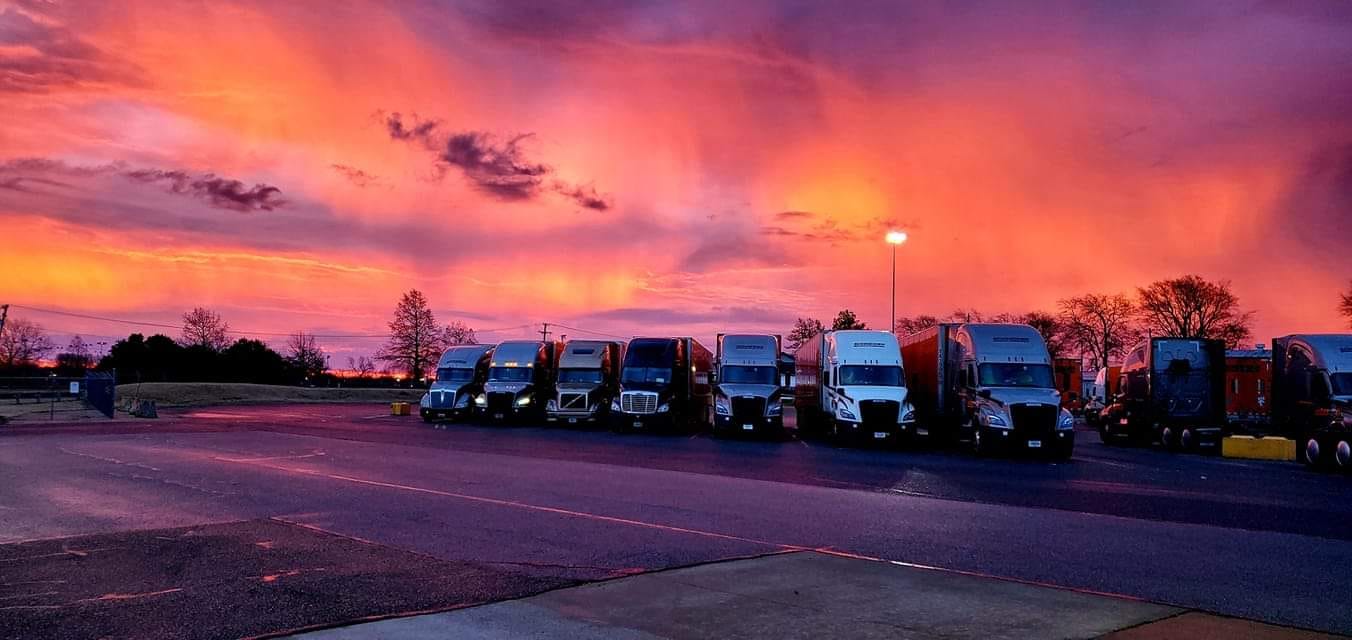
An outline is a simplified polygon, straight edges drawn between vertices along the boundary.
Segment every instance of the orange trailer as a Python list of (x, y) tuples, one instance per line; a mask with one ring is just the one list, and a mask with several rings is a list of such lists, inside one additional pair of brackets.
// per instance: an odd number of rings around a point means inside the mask
[(1054, 363), (1054, 374), (1056, 388), (1061, 392), (1061, 406), (1073, 412), (1080, 410), (1084, 406), (1081, 360), (1077, 358), (1055, 358)]

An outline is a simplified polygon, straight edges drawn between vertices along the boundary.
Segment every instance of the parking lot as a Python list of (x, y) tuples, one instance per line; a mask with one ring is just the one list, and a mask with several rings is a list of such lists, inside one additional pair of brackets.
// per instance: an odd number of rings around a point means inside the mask
[(570, 585), (735, 558), (810, 551), (1128, 599), (1333, 632), (1352, 632), (1346, 594), (1352, 591), (1352, 478), (1308, 472), (1295, 465), (1107, 447), (1084, 431), (1071, 462), (979, 458), (943, 451), (844, 449), (817, 442), (717, 440), (704, 436), (625, 435), (533, 426), (429, 426), (375, 405), (235, 407), (171, 413), (154, 422), (15, 427), (0, 431), (0, 561), (5, 568), (0, 625), (7, 637), (80, 637), (106, 635), (245, 637), (522, 597)]

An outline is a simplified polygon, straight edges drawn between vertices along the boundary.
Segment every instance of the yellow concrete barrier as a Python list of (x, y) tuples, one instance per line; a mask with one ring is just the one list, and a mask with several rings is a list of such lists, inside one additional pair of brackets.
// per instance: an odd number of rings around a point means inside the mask
[(1295, 461), (1296, 457), (1296, 445), (1294, 441), (1289, 439), (1276, 437), (1256, 438), (1249, 436), (1232, 436), (1222, 439), (1222, 457), (1264, 460)]
[(391, 404), (391, 415), (398, 416), (406, 416), (411, 415), (411, 404), (407, 402), (395, 402)]

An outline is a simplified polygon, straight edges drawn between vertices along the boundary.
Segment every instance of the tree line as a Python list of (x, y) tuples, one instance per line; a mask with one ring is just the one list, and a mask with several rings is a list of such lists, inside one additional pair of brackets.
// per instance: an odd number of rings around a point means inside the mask
[[(98, 358), (80, 336), (74, 336), (64, 350), (59, 350), (40, 324), (23, 318), (10, 318), (0, 330), (0, 371), (5, 375), (37, 375), (48, 372), (63, 376), (81, 376), (88, 370), (116, 370), (119, 383), (149, 381), (237, 382), (327, 385), (337, 384), (339, 377), (330, 368), (329, 357), (314, 335), (301, 331), (288, 336), (280, 352), (261, 340), (244, 337), (233, 338), (229, 324), (219, 313), (199, 306), (183, 314), (179, 336), (133, 334), (112, 344), (106, 355)], [(374, 355), (347, 357), (349, 375), (365, 386), (390, 386), (403, 381), (420, 384), (448, 345), (476, 343), (474, 330), (459, 320), (439, 326), (425, 296), (416, 289), (402, 295), (389, 322), (390, 336)], [(43, 362), (55, 353), (55, 363)]]

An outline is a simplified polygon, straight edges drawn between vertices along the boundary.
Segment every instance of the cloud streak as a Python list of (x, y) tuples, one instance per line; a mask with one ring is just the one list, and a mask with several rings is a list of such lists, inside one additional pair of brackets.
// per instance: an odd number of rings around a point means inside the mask
[(281, 188), (259, 182), (250, 186), (239, 180), (220, 177), (213, 173), (194, 174), (182, 170), (146, 169), (128, 169), (121, 163), (92, 166), (78, 166), (43, 158), (20, 158), (0, 163), (0, 189), (27, 192), (33, 192), (25, 183), (40, 184), (57, 187), (72, 187), (71, 183), (50, 179), (49, 175), (56, 174), (78, 179), (107, 175), (114, 175), (136, 183), (156, 185), (168, 193), (196, 198), (215, 208), (241, 212), (271, 211), (288, 204), (281, 196)]

